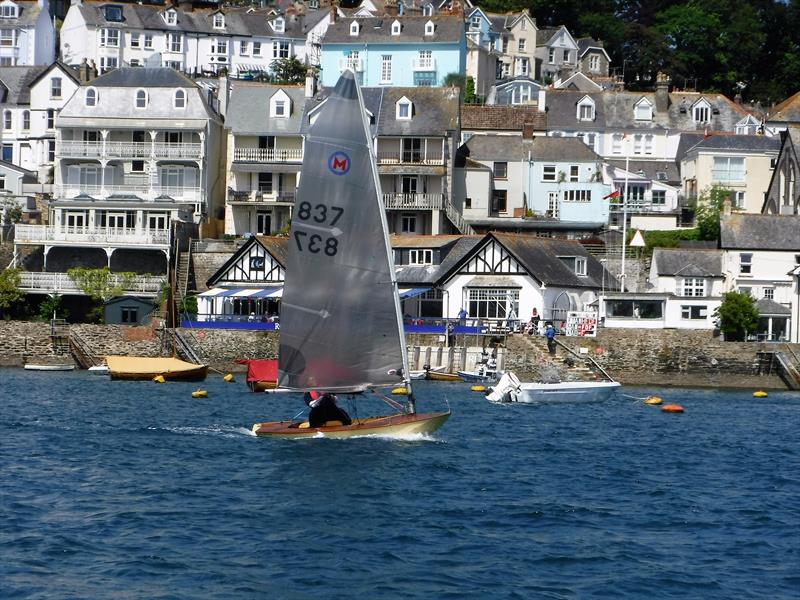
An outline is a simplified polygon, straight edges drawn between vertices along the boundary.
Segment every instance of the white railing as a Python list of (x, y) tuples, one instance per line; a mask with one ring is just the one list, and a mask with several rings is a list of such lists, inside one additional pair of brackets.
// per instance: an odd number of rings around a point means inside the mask
[(250, 148), (236, 148), (234, 151), (234, 161), (266, 163), (273, 162), (281, 163), (294, 162), (303, 162), (302, 149), (272, 149)]
[(118, 158), (127, 159), (164, 158), (197, 160), (203, 157), (203, 144), (196, 143), (138, 142), (61, 140), (57, 145), (56, 154), (61, 157), (76, 158)]
[(459, 232), (466, 235), (470, 235), (474, 233), (473, 229), (466, 221), (461, 213), (449, 202), (445, 204), (446, 213), (447, 217), (455, 226)]
[(386, 209), (443, 209), (443, 194), (401, 193), (385, 193), (383, 196), (384, 205)]
[(436, 58), (416, 58), (412, 60), (412, 69), (415, 71), (436, 71)]
[(295, 192), (281, 191), (277, 193), (266, 193), (256, 190), (242, 191), (228, 190), (228, 203), (245, 202), (274, 202), (293, 203), (295, 200)]
[(363, 71), (363, 62), (361, 58), (341, 58), (339, 61), (340, 71), (347, 69), (349, 69), (355, 72), (359, 72)]
[(397, 164), (412, 164), (438, 166), (444, 165), (444, 159), (440, 149), (439, 153), (432, 153), (428, 154), (421, 151), (381, 151), (377, 152), (378, 164), (384, 165)]
[(167, 246), (169, 242), (169, 232), (165, 230), (139, 230), (132, 228), (113, 228), (67, 227), (57, 228), (52, 226), (16, 224), (15, 229), (15, 241), (19, 243), (73, 242), (77, 244), (96, 243), (106, 243), (159, 246)]
[[(51, 292), (79, 294), (84, 293), (67, 273), (29, 272), (21, 272), (19, 289), (30, 292)], [(166, 276), (137, 276), (126, 282), (120, 276), (111, 276), (112, 285), (122, 285), (123, 293), (134, 293), (138, 295), (144, 295), (155, 296), (159, 294), (162, 287), (166, 280)]]
[(86, 195), (97, 198), (103, 198), (113, 195), (134, 195), (147, 200), (153, 200), (161, 196), (168, 196), (176, 201), (191, 202), (203, 202), (203, 189), (196, 187), (150, 186), (145, 183), (140, 184), (114, 185), (78, 185), (60, 184), (55, 186), (55, 195), (64, 198), (74, 198), (80, 195)]

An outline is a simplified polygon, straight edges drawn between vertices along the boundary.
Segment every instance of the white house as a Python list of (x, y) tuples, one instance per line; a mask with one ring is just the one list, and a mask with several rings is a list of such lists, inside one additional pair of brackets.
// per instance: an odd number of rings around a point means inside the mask
[(33, 65), (49, 65), (56, 59), (56, 33), (54, 24), (50, 15), (48, 0), (3, 0), (0, 4), (0, 66)]

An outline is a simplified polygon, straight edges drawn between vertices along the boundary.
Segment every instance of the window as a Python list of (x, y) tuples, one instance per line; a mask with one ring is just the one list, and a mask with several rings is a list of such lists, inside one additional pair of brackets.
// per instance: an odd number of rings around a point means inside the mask
[(104, 56), (100, 58), (100, 70), (102, 74), (110, 70), (118, 68), (118, 59), (119, 58), (115, 57)]
[(253, 45), (253, 56), (260, 56), (261, 54), (261, 42), (255, 42), (254, 40)]
[(121, 307), (121, 322), (128, 324), (134, 323), (138, 323), (138, 308), (134, 307)]
[(556, 165), (544, 165), (542, 168), (542, 181), (556, 182)]
[(745, 191), (733, 191), (732, 194), (732, 206), (737, 209), (745, 209)]
[(507, 179), (507, 162), (494, 162), (493, 167), (494, 179), (503, 179), (503, 180)]
[(219, 54), (226, 55), (228, 48), (228, 44), (227, 40), (221, 39), (213, 39), (211, 46), (211, 54)]
[(712, 180), (715, 182), (741, 182), (745, 181), (745, 161), (744, 157), (724, 157), (714, 157), (714, 162), (712, 172)]
[(407, 100), (401, 100), (397, 102), (396, 119), (411, 119), (412, 115), (412, 103)]
[(682, 291), (681, 295), (685, 297), (700, 297), (705, 296), (705, 278), (684, 278), (682, 282)]
[(740, 261), (740, 274), (748, 274), (748, 275), (752, 273), (752, 253), (742, 253), (739, 255)]
[(179, 109), (185, 108), (186, 104), (186, 92), (183, 90), (176, 90), (174, 96), (174, 108)]
[(285, 31), (285, 21), (283, 17), (279, 17), (274, 20), (272, 24), (275, 32), (282, 33)]
[(272, 194), (273, 190), (273, 181), (272, 172), (266, 173), (258, 173), (258, 191), (264, 194)]
[(481, 17), (480, 15), (476, 15), (472, 17), (471, 16), (470, 24), (470, 28), (473, 29), (480, 29), (481, 23)]
[(5, 110), (3, 113), (3, 129), (8, 130), (12, 129), (12, 112), (9, 110)]
[(774, 288), (769, 288), (765, 287), (763, 290), (763, 297), (767, 299), (774, 300)]
[(652, 192), (652, 197), (651, 201), (653, 205), (662, 206), (666, 206), (666, 190), (657, 190), (653, 189)]
[(464, 200), (464, 209), (471, 209), (472, 207), (472, 200), (470, 197), (466, 197)]
[(663, 302), (652, 300), (606, 300), (606, 315), (610, 317), (619, 318), (659, 319), (663, 317)]
[(0, 155), (3, 161), (9, 162), (13, 162), (13, 145), (9, 144), (3, 144), (0, 148)]
[(48, 140), (47, 145), (47, 157), (48, 155), (47, 161), (52, 164), (55, 160), (55, 140)]
[(144, 34), (144, 49), (153, 49), (153, 35), (151, 34)]
[(290, 49), (289, 42), (283, 41), (277, 41), (273, 43), (273, 58), (288, 58), (290, 55)]
[(579, 182), (579, 165), (570, 165), (569, 170), (569, 182)]
[[(174, 70), (180, 71), (182, 68), (182, 63), (181, 61), (169, 60), (165, 60), (164, 63), (164, 67), (169, 68), (176, 69)], [(135, 65), (130, 65), (133, 66)]]
[(468, 305), (467, 309), (470, 318), (497, 319), (506, 319), (512, 311), (515, 315), (519, 315), (519, 289), (467, 288)]
[(563, 197), (564, 201), (571, 202), (591, 202), (591, 190), (565, 190), (563, 193)]
[(550, 48), (548, 54), (548, 62), (552, 64), (553, 63), (555, 62), (555, 48)]
[(433, 251), (430, 249), (413, 249), (409, 251), (409, 265), (416, 265), (421, 266), (433, 264)]
[(51, 80), (51, 98), (57, 99), (61, 98), (62, 92), (62, 79), (59, 77), (52, 77)]
[(177, 24), (177, 14), (174, 10), (169, 10), (164, 14), (165, 22), (169, 25), (173, 25)]
[(527, 76), (529, 71), (529, 63), (528, 58), (524, 57), (520, 57), (515, 60), (517, 67), (517, 76)]
[(358, 36), (359, 32), (359, 24), (355, 21), (353, 21), (350, 26), (350, 35), (353, 36)]
[(18, 10), (17, 6), (13, 5), (4, 5), (0, 7), (0, 18), (16, 18), (18, 15)]
[(507, 190), (493, 190), (491, 208), (492, 213), (503, 213), (507, 212)]
[(652, 107), (650, 103), (645, 100), (641, 100), (640, 102), (635, 105), (634, 112), (634, 116), (636, 120), (643, 121), (648, 121), (652, 120)]
[[(168, 33), (167, 36), (168, 52), (175, 52), (179, 53), (182, 52), (182, 35), (178, 33)], [(212, 41), (212, 46), (211, 51), (214, 52), (214, 46)]]
[(521, 52), (525, 52), (526, 50), (526, 40), (521, 38), (518, 42), (518, 51)]
[(590, 71), (595, 72), (600, 72), (600, 59), (599, 55), (594, 54), (589, 57), (589, 67)]
[(111, 47), (119, 47), (120, 30), (116, 29), (101, 29), (100, 46)]
[(85, 105), (89, 107), (94, 107), (97, 103), (97, 93), (96, 89), (92, 88), (87, 88), (85, 94)]
[(161, 187), (172, 188), (178, 190), (184, 187), (185, 175), (185, 171), (183, 167), (175, 166), (170, 166), (161, 168)]
[(30, 111), (25, 109), (22, 113), (22, 130), (27, 132), (30, 128)]
[(596, 138), (597, 137), (595, 133), (587, 133), (577, 132), (576, 137), (580, 139), (589, 147), (593, 149), (595, 148)]
[(582, 257), (575, 257), (575, 274), (579, 276), (587, 276), (587, 262), (586, 258)]
[(429, 21), (425, 24), (425, 35), (427, 36), (431, 36), (434, 34), (435, 30), (435, 26), (433, 22)]
[(625, 135), (617, 133), (612, 135), (612, 154), (622, 154), (622, 148), (623, 142)]
[(693, 118), (695, 123), (708, 123), (710, 120), (710, 108), (706, 103), (701, 103), (694, 107), (693, 114)]
[(681, 318), (685, 320), (703, 320), (707, 318), (707, 306), (703, 305), (681, 305)]
[(46, 125), (47, 129), (54, 129), (55, 115), (55, 109), (49, 108), (51, 109), (47, 109), (46, 118)]
[(14, 46), (14, 29), (0, 29), (0, 46)]
[(558, 192), (549, 192), (548, 197), (548, 205), (547, 216), (554, 218), (559, 218), (559, 196)]
[(570, 51), (568, 50), (564, 50), (563, 53), (563, 62), (565, 63), (569, 63), (570, 61)]
[(239, 42), (239, 53), (241, 56), (245, 56), (249, 54), (249, 42), (244, 40)]
[(651, 134), (646, 134), (644, 137), (644, 154), (649, 155), (653, 155), (653, 142), (654, 136)]
[(391, 35), (400, 35), (401, 31), (401, 24), (399, 21), (395, 21), (392, 23), (391, 30)]
[(131, 163), (131, 172), (140, 173), (145, 173), (145, 162), (142, 160), (132, 160)]
[(225, 22), (224, 15), (220, 13), (215, 13), (213, 17), (212, 25), (214, 29), (223, 29), (225, 26)]
[(283, 118), (287, 116), (286, 105), (286, 100), (280, 99), (274, 101), (274, 117)]
[(0, 66), (13, 66), (16, 64), (16, 60), (14, 57), (4, 56), (0, 56)]
[(135, 107), (138, 109), (142, 109), (147, 107), (147, 91), (140, 89), (136, 91), (135, 100)]
[(527, 30), (527, 23), (526, 19), (523, 18), (520, 22), (520, 29), (524, 31), (525, 30)]
[(582, 101), (578, 105), (578, 111), (577, 118), (580, 120), (594, 120), (594, 104), (591, 100), (587, 99)]
[(381, 66), (381, 83), (392, 83), (392, 55), (382, 55)]
[(415, 233), (417, 228), (417, 220), (416, 215), (412, 214), (403, 214), (401, 218), (401, 233)]

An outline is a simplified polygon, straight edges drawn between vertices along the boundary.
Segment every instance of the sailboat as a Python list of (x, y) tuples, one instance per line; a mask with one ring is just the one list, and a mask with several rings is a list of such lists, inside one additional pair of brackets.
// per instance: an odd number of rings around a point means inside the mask
[[(320, 109), (305, 141), (302, 175), (293, 212), (282, 304), (277, 387), (300, 392), (315, 391), (357, 395), (373, 394), (396, 408), (397, 414), (354, 419), (351, 425), (331, 421), (316, 429), (301, 421), (257, 422), (251, 429), (258, 436), (289, 437), (347, 437), (367, 435), (397, 436), (434, 431), (444, 424), (451, 412), (417, 413), (411, 383), (399, 299), (377, 169), (360, 89), (351, 71), (345, 71)], [(379, 393), (380, 389), (400, 386), (407, 387), (406, 401), (401, 404)]]

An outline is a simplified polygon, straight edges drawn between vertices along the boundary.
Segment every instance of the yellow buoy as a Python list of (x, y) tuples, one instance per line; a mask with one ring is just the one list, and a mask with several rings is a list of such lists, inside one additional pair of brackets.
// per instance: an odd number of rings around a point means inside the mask
[(226, 382), (232, 382), (234, 381), (234, 377), (230, 372), (223, 377), (223, 380)]
[(470, 389), (474, 392), (484, 392), (486, 391), (486, 387), (482, 385), (472, 385)]
[(405, 387), (397, 387), (393, 389), (392, 388), (391, 393), (393, 395), (408, 395), (408, 389)]
[(648, 405), (659, 405), (662, 403), (662, 399), (660, 397), (656, 396), (650, 396), (644, 399), (644, 403)]
[(160, 375), (156, 375), (153, 379), (154, 382), (159, 383), (163, 383), (166, 381), (165, 380), (164, 376), (159, 374)]
[(768, 393), (762, 390), (758, 390), (760, 391), (755, 391), (753, 394), (753, 396), (759, 398), (763, 398), (768, 396)]
[(193, 398), (203, 398), (208, 397), (208, 393), (207, 390), (196, 390), (191, 393)]

